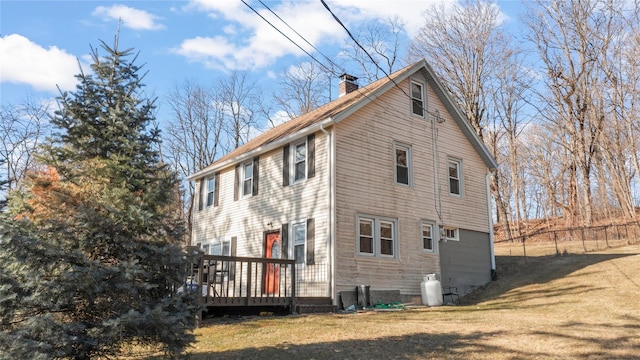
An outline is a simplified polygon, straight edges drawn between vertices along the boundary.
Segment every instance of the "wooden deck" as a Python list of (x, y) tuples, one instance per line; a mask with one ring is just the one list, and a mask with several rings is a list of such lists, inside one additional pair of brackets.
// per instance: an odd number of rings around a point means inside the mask
[(331, 305), (331, 299), (328, 295), (328, 282), (320, 286), (327, 288), (316, 292), (327, 296), (309, 296), (305, 283), (301, 287), (304, 293), (301, 293), (297, 286), (302, 279), (298, 279), (295, 260), (258, 258), (210, 255), (199, 254), (196, 258), (193, 275), (187, 280), (187, 285), (194, 289), (201, 290), (200, 305), (207, 308), (216, 307), (269, 307), (273, 306), (286, 307), (292, 312), (297, 311), (301, 305)]

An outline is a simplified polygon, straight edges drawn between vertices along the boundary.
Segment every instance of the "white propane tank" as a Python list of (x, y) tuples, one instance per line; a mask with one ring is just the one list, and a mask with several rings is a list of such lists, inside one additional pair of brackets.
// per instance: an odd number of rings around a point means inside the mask
[(436, 278), (436, 274), (429, 274), (424, 276), (424, 280), (421, 284), (421, 291), (422, 301), (423, 305), (432, 306), (442, 306), (443, 302), (441, 284)]

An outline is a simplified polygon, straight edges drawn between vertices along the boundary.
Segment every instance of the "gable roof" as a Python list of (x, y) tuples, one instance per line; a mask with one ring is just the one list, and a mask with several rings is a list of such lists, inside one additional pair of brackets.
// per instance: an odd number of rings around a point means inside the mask
[(203, 169), (189, 176), (190, 181), (208, 175), (227, 167), (231, 166), (260, 154), (284, 145), (293, 139), (318, 131), (331, 124), (337, 123), (380, 96), (416, 72), (420, 71), (430, 85), (481, 157), (488, 168), (495, 169), (497, 164), (493, 157), (477, 135), (436, 76), (432, 69), (425, 60), (421, 60), (372, 83), (347, 94), (298, 117), (264, 132), (253, 139), (222, 157)]

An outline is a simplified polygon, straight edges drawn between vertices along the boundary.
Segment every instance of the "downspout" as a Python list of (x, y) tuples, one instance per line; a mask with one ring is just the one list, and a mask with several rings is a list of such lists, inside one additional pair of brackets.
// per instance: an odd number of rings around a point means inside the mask
[(494, 244), (493, 219), (491, 202), (490, 179), (492, 175), (492, 171), (488, 171), (485, 177), (486, 192), (487, 202), (487, 209), (489, 232), (490, 249), (491, 263), (491, 279), (494, 281), (497, 275), (495, 257)]
[(331, 133), (324, 128), (324, 124), (321, 124), (320, 129), (326, 136), (327, 166), (327, 233), (326, 237), (327, 251), (330, 272), (329, 295), (332, 299), (332, 301), (336, 301), (337, 297), (334, 294), (335, 271), (334, 267), (334, 259), (332, 239), (334, 239), (334, 215), (332, 197), (334, 188), (332, 179), (333, 179), (332, 173), (333, 167), (333, 153), (332, 151), (333, 137)]

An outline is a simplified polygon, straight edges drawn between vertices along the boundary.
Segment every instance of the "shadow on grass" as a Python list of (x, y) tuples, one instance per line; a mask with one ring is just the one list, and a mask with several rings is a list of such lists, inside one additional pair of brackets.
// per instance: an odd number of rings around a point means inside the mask
[[(533, 284), (544, 284), (564, 277), (586, 267), (599, 263), (629, 256), (634, 256), (639, 254), (601, 254), (588, 253), (584, 254), (570, 254), (562, 256), (553, 255), (549, 256), (529, 257), (525, 258), (521, 256), (496, 256), (496, 264), (498, 275), (498, 279), (489, 283), (483, 287), (461, 299), (463, 305), (472, 305), (501, 297), (511, 290)], [(587, 290), (582, 286), (556, 288), (550, 287), (544, 293), (533, 291), (528, 295), (550, 298), (572, 294), (578, 294), (597, 289), (595, 284)], [(635, 280), (633, 284), (640, 289), (640, 284)], [(527, 295), (527, 292), (520, 292), (518, 296)]]
[[(308, 344), (292, 344), (284, 342), (270, 347), (259, 347), (217, 352), (207, 352), (190, 354), (187, 358), (194, 360), (217, 359), (362, 359), (457, 359), (482, 358), (520, 359), (557, 358), (553, 348), (539, 349), (534, 352), (521, 349), (517, 350), (512, 346), (504, 347), (490, 344), (491, 339), (514, 335), (499, 331), (492, 332), (477, 332), (468, 334), (454, 333), (423, 333), (401, 336), (394, 336), (363, 340), (346, 340)], [(637, 346), (630, 344), (634, 342), (631, 335), (605, 339), (596, 337), (577, 337), (562, 333), (542, 332), (532, 332), (531, 335), (548, 338), (559, 338), (573, 340), (577, 343), (589, 343), (591, 350), (586, 350), (579, 355), (584, 358), (609, 358), (612, 349), (620, 349), (621, 345), (626, 347), (625, 353), (618, 354), (615, 358), (621, 360), (639, 359), (636, 354)], [(610, 324), (602, 324), (601, 328), (617, 326)]]

